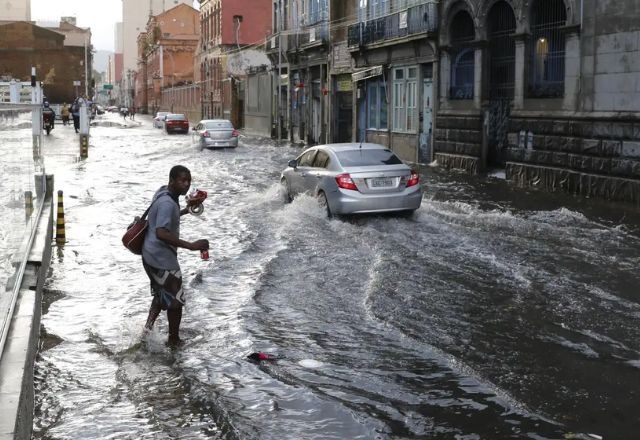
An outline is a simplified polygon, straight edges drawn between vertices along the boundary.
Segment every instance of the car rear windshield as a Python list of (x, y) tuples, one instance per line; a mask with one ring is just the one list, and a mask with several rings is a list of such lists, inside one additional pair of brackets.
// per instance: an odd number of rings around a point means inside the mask
[(172, 115), (168, 115), (166, 119), (169, 120), (186, 120), (186, 118), (184, 115), (180, 114), (170, 114)]
[(401, 164), (403, 163), (392, 151), (385, 149), (357, 149), (337, 152), (336, 155), (340, 163), (344, 167), (367, 166), (390, 165)]
[(205, 123), (205, 128), (208, 129), (233, 129), (233, 127), (230, 121), (210, 121)]

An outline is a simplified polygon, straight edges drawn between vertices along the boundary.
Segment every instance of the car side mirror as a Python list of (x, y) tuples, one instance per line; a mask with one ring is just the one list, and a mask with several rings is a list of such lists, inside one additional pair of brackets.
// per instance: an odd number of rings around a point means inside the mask
[(297, 160), (293, 159), (288, 162), (288, 166), (295, 169), (297, 168)]

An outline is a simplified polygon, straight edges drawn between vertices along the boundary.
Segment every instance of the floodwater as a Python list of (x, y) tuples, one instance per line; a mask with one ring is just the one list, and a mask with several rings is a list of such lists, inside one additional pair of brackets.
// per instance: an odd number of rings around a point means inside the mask
[[(424, 166), (425, 197), (421, 208), (411, 219), (388, 216), (328, 219), (310, 196), (284, 204), (278, 188), (279, 172), (301, 149), (245, 136), (237, 150), (202, 151), (191, 146), (187, 136), (167, 135), (152, 127), (149, 117), (139, 116), (140, 127), (93, 127), (89, 159), (80, 162), (72, 128), (56, 127), (46, 144), (47, 172), (55, 174), (56, 188), (64, 191), (67, 245), (54, 251), (42, 322), (42, 346), (36, 367), (35, 439), (201, 439), (357, 439), (420, 438), (429, 439), (580, 438), (632, 439), (640, 432), (640, 273), (639, 212), (624, 206), (512, 188), (497, 179), (477, 179)], [(127, 224), (144, 210), (156, 188), (167, 182), (170, 166), (181, 163), (192, 169), (193, 185), (209, 192), (203, 216), (183, 216), (181, 232), (183, 239), (209, 238), (211, 260), (202, 262), (197, 252), (179, 251), (188, 297), (181, 332), (186, 346), (173, 352), (166, 347), (167, 319), (163, 314), (151, 334), (141, 332), (151, 298), (140, 259), (124, 250), (119, 240)], [(281, 356), (276, 362), (250, 363), (245, 357), (258, 350)]]

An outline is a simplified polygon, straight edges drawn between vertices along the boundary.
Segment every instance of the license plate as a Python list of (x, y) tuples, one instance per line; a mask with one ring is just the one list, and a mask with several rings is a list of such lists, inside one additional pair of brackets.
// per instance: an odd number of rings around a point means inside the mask
[(393, 179), (389, 178), (373, 178), (375, 179), (371, 179), (371, 187), (375, 188), (384, 187), (389, 187), (393, 186)]

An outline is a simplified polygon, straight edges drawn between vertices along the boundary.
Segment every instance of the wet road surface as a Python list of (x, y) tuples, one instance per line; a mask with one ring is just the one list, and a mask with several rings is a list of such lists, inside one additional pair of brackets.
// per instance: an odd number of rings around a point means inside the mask
[[(426, 192), (422, 207), (411, 219), (388, 216), (327, 219), (313, 198), (303, 197), (284, 205), (278, 186), (279, 172), (301, 149), (274, 145), (270, 140), (244, 137), (238, 150), (202, 151), (191, 146), (187, 136), (167, 135), (151, 127), (151, 118), (138, 116), (140, 127), (93, 127), (89, 159), (80, 163), (72, 129), (57, 127), (46, 141), (47, 173), (55, 173), (56, 189), (64, 189), (67, 245), (54, 252), (42, 325), (42, 348), (36, 368), (36, 439), (130, 438), (319, 439), (423, 438), (428, 439), (587, 438), (589, 433), (616, 439), (634, 438), (640, 430), (638, 407), (640, 376), (640, 247), (638, 213), (623, 206), (515, 189), (496, 179), (476, 179), (427, 167), (423, 171)], [(187, 241), (205, 237), (211, 241), (211, 261), (201, 261), (197, 252), (179, 251), (188, 297), (181, 333), (187, 344), (177, 352), (165, 348), (166, 316), (162, 315), (151, 335), (141, 332), (151, 298), (140, 259), (124, 250), (119, 239), (134, 215), (142, 213), (156, 189), (167, 182), (170, 166), (181, 163), (192, 170), (193, 186), (210, 191), (203, 216), (183, 216), (181, 234)], [(255, 365), (244, 358), (256, 350), (282, 355), (277, 362)]]

